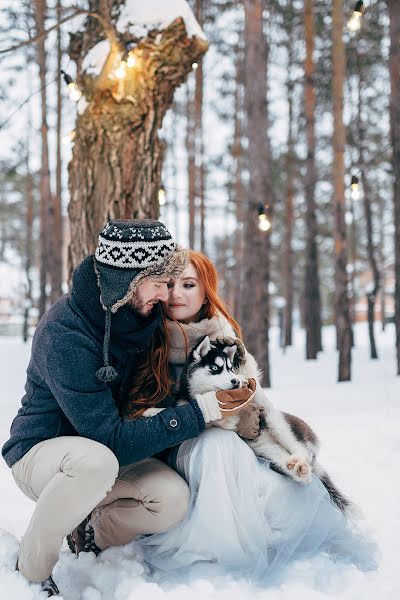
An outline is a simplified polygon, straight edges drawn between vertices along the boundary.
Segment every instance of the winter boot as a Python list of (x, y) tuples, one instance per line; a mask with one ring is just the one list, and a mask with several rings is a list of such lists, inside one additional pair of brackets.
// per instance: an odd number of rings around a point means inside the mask
[(60, 595), (60, 594), (59, 590), (52, 577), (51, 575), (49, 578), (44, 581), (41, 585), (41, 589), (43, 592), (47, 592), (47, 596), (49, 597), (53, 596)]
[(90, 516), (85, 518), (85, 519), (72, 533), (67, 536), (67, 542), (71, 552), (77, 555), (81, 552), (93, 552), (97, 556), (102, 550), (95, 544), (94, 537), (94, 531), (90, 521)]

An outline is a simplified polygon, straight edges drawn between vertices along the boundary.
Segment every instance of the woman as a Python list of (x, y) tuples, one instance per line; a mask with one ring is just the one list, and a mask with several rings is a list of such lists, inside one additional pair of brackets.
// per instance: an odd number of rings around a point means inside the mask
[[(159, 569), (169, 572), (197, 574), (223, 573), (235, 571), (263, 583), (270, 583), (282, 572), (282, 568), (295, 558), (306, 558), (321, 552), (328, 552), (330, 557), (352, 563), (364, 571), (377, 567), (374, 557), (376, 546), (357, 531), (353, 523), (332, 504), (324, 487), (314, 474), (310, 484), (302, 485), (271, 470), (268, 462), (257, 459), (251, 449), (234, 432), (212, 427), (195, 439), (185, 441), (170, 454), (169, 462), (189, 483), (191, 498), (189, 514), (184, 521), (166, 532), (142, 538), (138, 541), (147, 562)], [(212, 339), (223, 336), (240, 336), (240, 329), (217, 294), (217, 276), (215, 268), (206, 256), (198, 252), (190, 251), (190, 264), (180, 277), (169, 283), (169, 298), (166, 304), (170, 370), (176, 383), (191, 349), (205, 334)], [(247, 377), (258, 377), (257, 366), (253, 357), (246, 352)], [(258, 384), (257, 401), (263, 393)], [(249, 420), (243, 409), (243, 422)]]

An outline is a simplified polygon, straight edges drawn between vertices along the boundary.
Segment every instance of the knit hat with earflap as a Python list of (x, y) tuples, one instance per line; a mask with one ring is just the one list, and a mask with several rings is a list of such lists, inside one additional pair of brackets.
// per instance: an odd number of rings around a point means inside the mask
[(114, 220), (107, 223), (99, 235), (97, 248), (95, 253), (94, 264), (98, 285), (100, 289), (100, 301), (103, 308), (106, 312), (103, 351), (104, 366), (95, 373), (99, 381), (108, 382), (114, 380), (118, 375), (117, 371), (109, 364), (109, 346), (111, 326), (111, 316), (122, 306), (126, 304), (136, 291), (139, 283), (146, 279), (166, 279), (179, 276), (187, 266), (188, 260), (188, 251), (177, 249), (176, 244), (165, 225), (157, 220)]

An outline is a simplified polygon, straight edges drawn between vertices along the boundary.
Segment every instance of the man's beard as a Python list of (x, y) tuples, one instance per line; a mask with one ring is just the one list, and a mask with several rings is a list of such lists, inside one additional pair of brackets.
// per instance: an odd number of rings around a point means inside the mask
[(129, 305), (142, 319), (151, 317), (153, 312), (154, 304), (150, 306), (147, 302), (145, 302), (139, 297), (134, 296), (129, 304)]

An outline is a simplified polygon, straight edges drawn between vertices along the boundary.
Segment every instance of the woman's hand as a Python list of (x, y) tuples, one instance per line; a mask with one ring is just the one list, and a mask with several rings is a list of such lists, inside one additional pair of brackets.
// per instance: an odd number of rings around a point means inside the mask
[(248, 387), (229, 390), (212, 391), (202, 394), (197, 394), (195, 398), (202, 412), (206, 424), (211, 422), (220, 420), (226, 416), (230, 416), (237, 415), (241, 409), (249, 403), (254, 397), (256, 389), (256, 383), (254, 379), (248, 379)]

